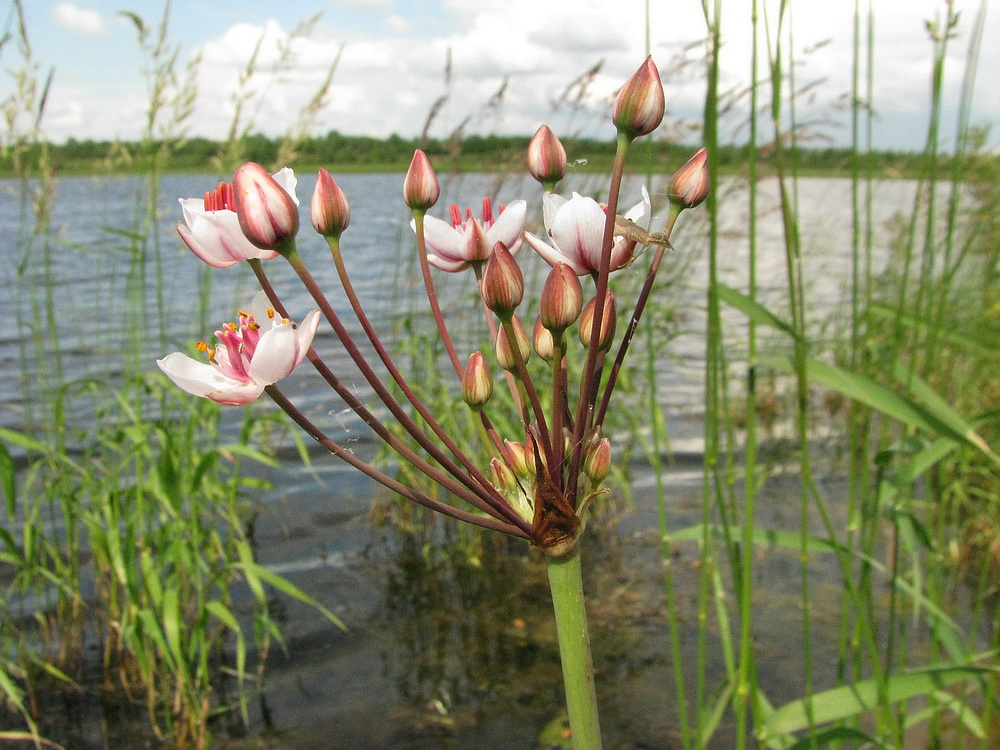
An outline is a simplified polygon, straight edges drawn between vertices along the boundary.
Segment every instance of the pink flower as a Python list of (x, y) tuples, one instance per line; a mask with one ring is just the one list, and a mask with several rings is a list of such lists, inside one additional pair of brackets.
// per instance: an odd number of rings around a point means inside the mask
[[(216, 268), (224, 268), (252, 258), (267, 259), (276, 257), (279, 253), (257, 247), (249, 241), (243, 233), (235, 209), (235, 200), (232, 183), (220, 183), (216, 189), (205, 193), (204, 199), (188, 198), (179, 199), (184, 221), (177, 225), (178, 234), (188, 247), (203, 261)], [(284, 170), (275, 177), (283, 176)]]
[(247, 312), (240, 311), (238, 324), (228, 323), (215, 333), (220, 342), (213, 350), (203, 341), (197, 347), (207, 354), (208, 363), (201, 362), (176, 351), (157, 362), (158, 366), (183, 391), (227, 405), (247, 404), (259, 397), (265, 387), (289, 375), (305, 358), (319, 325), (319, 310), (311, 311), (298, 328), (287, 319), (278, 318), (263, 292), (258, 292)]
[[(424, 227), (428, 261), (434, 266), (446, 272), (459, 272), (468, 267), (470, 263), (484, 261), (489, 258), (497, 242), (502, 242), (513, 256), (520, 248), (526, 213), (526, 201), (517, 199), (501, 209), (498, 216), (494, 220), (490, 198), (483, 198), (482, 220), (473, 217), (471, 209), (467, 209), (464, 221), (457, 206), (451, 204), (451, 223), (432, 216), (425, 216)], [(415, 227), (415, 222), (411, 221), (411, 226)]]
[[(599, 270), (605, 222), (607, 217), (606, 209), (591, 198), (574, 193), (570, 200), (556, 194), (546, 193), (543, 198), (543, 222), (549, 237), (550, 243), (533, 234), (525, 232), (524, 238), (551, 266), (564, 262), (579, 276), (594, 274)], [(611, 253), (610, 270), (614, 271), (624, 267), (631, 261), (636, 242), (622, 237), (615, 237)], [(642, 187), (643, 200), (624, 214), (626, 218), (645, 228), (650, 220), (650, 202), (647, 190)]]

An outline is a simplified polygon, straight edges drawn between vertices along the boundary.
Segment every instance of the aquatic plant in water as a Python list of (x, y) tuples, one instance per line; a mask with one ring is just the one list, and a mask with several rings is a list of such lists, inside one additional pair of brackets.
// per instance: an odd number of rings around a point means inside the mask
[[(251, 265), (263, 289), (252, 309), (218, 332), (220, 346), (199, 345), (211, 364), (198, 363), (177, 352), (157, 362), (176, 384), (189, 392), (225, 403), (244, 403), (264, 392), (323, 447), (401, 496), (456, 519), (522, 539), (544, 550), (554, 607), (573, 744), (578, 748), (599, 748), (601, 742), (580, 569), (580, 539), (586, 523), (588, 504), (599, 494), (612, 462), (612, 443), (601, 431), (617, 378), (679, 214), (704, 200), (708, 184), (703, 150), (671, 180), (669, 212), (663, 232), (649, 232), (649, 195), (623, 218), (617, 215), (619, 191), (629, 144), (658, 127), (665, 107), (663, 90), (656, 64), (649, 57), (620, 91), (611, 116), (619, 134), (606, 205), (575, 195), (569, 200), (552, 193), (566, 170), (566, 152), (548, 126), (541, 126), (527, 149), (528, 170), (548, 190), (544, 198), (545, 239), (524, 233), (525, 201), (514, 201), (495, 213), (487, 200), (480, 219), (452, 207), (450, 223), (427, 215), (441, 194), (437, 178), (424, 152), (417, 150), (403, 184), (403, 198), (411, 212), (419, 265), (432, 315), (456, 377), (456, 387), (481, 426), (483, 456), (468, 455), (409, 385), (371, 324), (350, 280), (339, 242), (350, 221), (349, 201), (328, 172), (321, 169), (309, 209), (312, 227), (326, 238), (345, 293), (380, 363), (369, 362), (295, 249), (299, 217), (294, 178), (286, 169), (274, 177), (252, 162), (237, 169), (232, 186), (219, 186), (198, 208), (221, 214), (231, 228), (233, 212), (245, 238), (261, 252), (200, 252), (191, 237), (198, 234), (187, 203), (179, 234), (204, 261), (217, 266), (242, 257)], [(448, 492), (434, 497), (403, 483), (334, 441), (287, 397), (276, 382), (305, 360), (401, 459)], [(459, 357), (436, 293), (432, 267), (454, 274), (471, 269), (476, 280), (497, 365), (503, 370), (517, 415), (517, 435), (502, 434), (489, 416), (495, 390), (487, 353), (474, 351), (464, 364)], [(390, 430), (310, 345), (322, 314), (342, 346), (402, 430)], [(296, 331), (261, 262), (279, 254), (291, 265), (317, 305)], [(645, 281), (612, 357), (620, 303), (609, 288), (609, 274), (637, 260), (639, 245), (652, 247)], [(523, 276), (515, 256), (523, 237), (551, 267), (542, 292), (531, 337), (517, 314), (524, 296)], [(528, 369), (532, 351), (546, 364)], [(403, 399), (397, 398), (386, 382), (382, 367)]]

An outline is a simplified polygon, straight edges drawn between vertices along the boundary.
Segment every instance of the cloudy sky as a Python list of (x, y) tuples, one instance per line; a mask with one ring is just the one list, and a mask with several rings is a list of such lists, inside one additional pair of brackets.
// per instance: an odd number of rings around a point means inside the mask
[[(530, 134), (543, 121), (558, 131), (607, 136), (607, 100), (643, 59), (647, 49), (646, 0), (242, 0), (235, 2), (173, 0), (168, 17), (167, 46), (177, 50), (177, 75), (182, 77), (197, 58), (195, 110), (185, 125), (191, 134), (224, 138), (242, 96), (241, 126), (276, 136), (304, 122), (312, 132), (412, 136), (420, 133), (435, 102), (446, 96), (433, 121), (432, 135), (444, 136), (463, 124), (466, 132)], [(36, 75), (41, 79), (54, 70), (42, 131), (50, 140), (135, 138), (142, 134), (149, 109), (152, 62), (138, 44), (135, 23), (119, 11), (133, 11), (155, 32), (164, 14), (161, 0), (22, 0)], [(865, 10), (873, 3), (876, 39), (874, 144), (880, 148), (920, 148), (927, 128), (932, 47), (924, 22), (942, 16), (946, 0), (860, 0)], [(852, 83), (851, 46), (854, 0), (803, 0), (792, 3), (791, 44), (801, 63), (795, 68), (796, 84), (810, 88), (800, 100), (799, 121), (817, 122), (816, 134), (842, 144), (849, 137), (841, 108)], [(704, 91), (703, 67), (698, 62), (706, 27), (700, 0), (649, 0), (648, 45), (664, 76), (672, 122), (690, 122), (693, 129), (678, 136), (690, 143), (698, 141), (697, 118)], [(723, 0), (723, 89), (739, 90), (749, 79), (751, 0)], [(994, 51), (1000, 46), (1000, 20), (993, 11), (987, 17), (972, 121), (987, 124), (1000, 120), (1000, 84)], [(953, 0), (962, 14), (945, 68), (950, 134), (973, 23), (981, 0)], [(6, 43), (0, 52), (0, 99), (9, 96), (24, 61), (15, 45)], [(310, 122), (302, 114), (340, 53), (327, 100)], [(582, 90), (573, 84), (599, 64), (577, 107), (569, 105)], [(773, 31), (778, 0), (759, 0)], [(12, 0), (2, 0), (6, 30), (13, 28)], [(307, 34), (291, 37), (295, 29), (318, 13)], [(241, 84), (255, 51), (254, 73)], [(736, 116), (728, 127), (739, 138)], [(490, 102), (502, 90), (498, 107)]]

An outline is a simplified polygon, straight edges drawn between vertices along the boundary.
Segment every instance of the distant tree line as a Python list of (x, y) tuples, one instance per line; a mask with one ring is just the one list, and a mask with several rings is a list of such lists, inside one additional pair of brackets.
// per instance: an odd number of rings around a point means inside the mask
[[(293, 141), (256, 134), (247, 135), (234, 144), (196, 137), (168, 143), (79, 140), (70, 137), (64, 144), (36, 143), (4, 147), (0, 152), (0, 174), (10, 177), (23, 172), (23, 164), (45, 164), (48, 171), (57, 175), (206, 171), (228, 174), (242, 161), (254, 161), (270, 168), (279, 168), (279, 158), (301, 171), (324, 167), (333, 171), (398, 171), (406, 168), (416, 148), (422, 148), (439, 170), (475, 171), (524, 170), (524, 155), (530, 136), (466, 135), (459, 139), (431, 139), (405, 138), (394, 134), (385, 138), (345, 135), (332, 130), (325, 135), (299, 138)], [(847, 148), (810, 148), (785, 149), (786, 159), (793, 157), (800, 171), (844, 173), (855, 167), (884, 176), (906, 176), (919, 168), (921, 156), (908, 152), (879, 151), (855, 155)], [(672, 172), (693, 153), (697, 146), (645, 139), (633, 146), (633, 170)], [(615, 141), (581, 138), (563, 140), (568, 156), (577, 171), (607, 171), (614, 156)], [(728, 172), (745, 171), (750, 155), (750, 146), (721, 146), (718, 156), (719, 167)], [(773, 148), (761, 147), (757, 154), (760, 167), (766, 171), (773, 164)]]

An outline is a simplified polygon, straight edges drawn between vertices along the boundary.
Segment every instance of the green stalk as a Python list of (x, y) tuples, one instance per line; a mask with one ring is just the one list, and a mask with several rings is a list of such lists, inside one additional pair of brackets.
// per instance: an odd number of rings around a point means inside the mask
[(593, 670), (583, 591), (579, 544), (570, 553), (559, 557), (547, 556), (547, 567), (563, 672), (566, 701), (574, 750), (599, 750), (602, 746)]
[[(739, 657), (734, 705), (737, 730), (736, 747), (742, 749), (748, 746), (749, 715), (753, 715), (755, 726), (759, 724), (757, 713), (757, 684), (753, 650), (753, 595), (752, 590), (754, 554), (755, 506), (758, 489), (756, 400), (757, 396), (757, 335), (755, 321), (748, 320), (747, 380), (746, 385), (746, 432), (744, 470), (744, 507), (738, 583), (739, 611)], [(757, 1), (752, 2), (751, 106), (748, 190), (749, 216), (748, 296), (754, 301), (757, 296), (757, 134), (758, 86), (758, 14)]]

